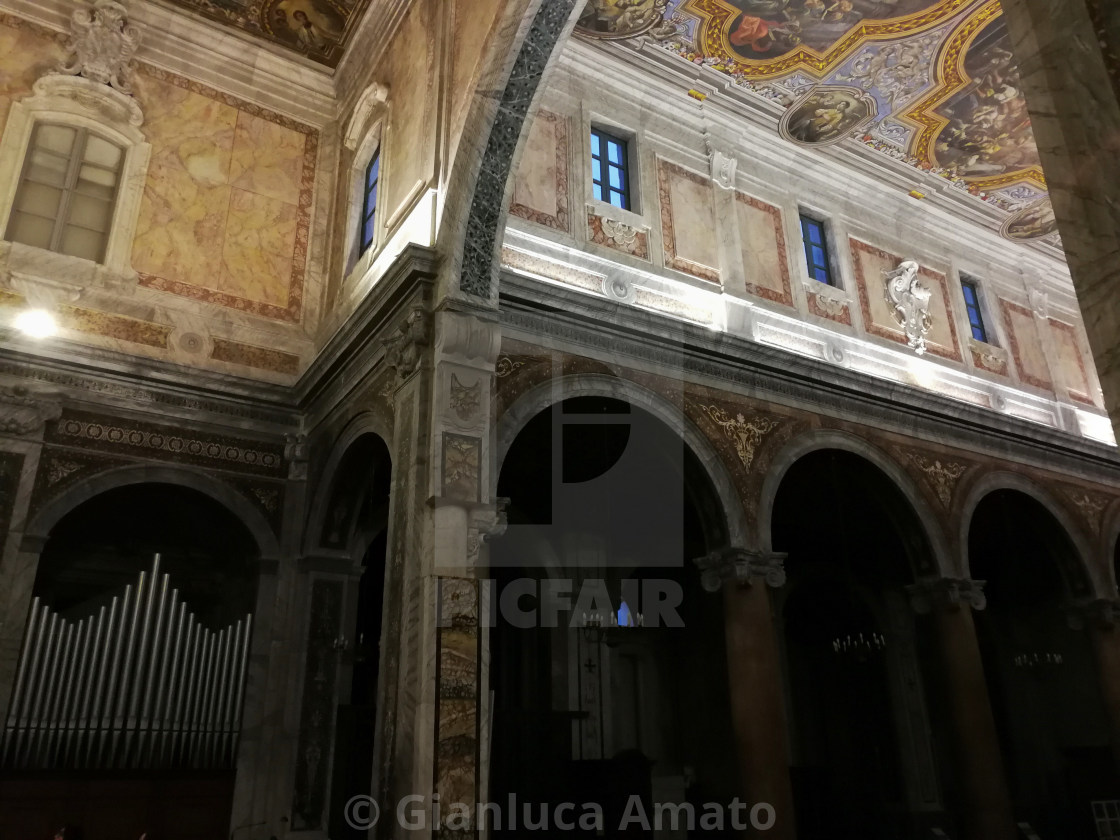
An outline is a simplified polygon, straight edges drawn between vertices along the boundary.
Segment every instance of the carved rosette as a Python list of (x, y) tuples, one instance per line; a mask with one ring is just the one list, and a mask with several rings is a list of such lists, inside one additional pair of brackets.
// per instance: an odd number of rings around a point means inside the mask
[(932, 326), (932, 316), (930, 312), (930, 299), (932, 292), (923, 282), (919, 274), (919, 264), (913, 260), (904, 260), (893, 270), (885, 273), (885, 293), (887, 301), (892, 308), (892, 314), (906, 336), (908, 346), (919, 355), (925, 354), (927, 347), (926, 338)]
[(749, 416), (739, 413), (733, 417), (726, 411), (718, 406), (700, 404), (699, 408), (724, 434), (731, 443), (744, 467), (749, 472), (759, 447), (766, 436), (780, 425), (779, 421), (759, 415)]
[(738, 548), (724, 548), (695, 559), (694, 562), (700, 570), (702, 587), (709, 592), (718, 592), (726, 581), (733, 581), (740, 586), (751, 586), (756, 580), (761, 579), (771, 588), (778, 588), (786, 584), (786, 573), (784, 567), (785, 553), (772, 553), (766, 554)]
[(97, 0), (92, 7), (75, 11), (71, 17), (71, 34), (66, 58), (58, 68), (61, 73), (82, 76), (126, 94), (131, 94), (132, 59), (140, 44), (141, 32), (129, 22), (126, 8), (120, 3), (113, 0)]
[(913, 609), (920, 614), (928, 614), (934, 611), (955, 612), (966, 604), (975, 610), (983, 610), (986, 606), (986, 597), (983, 591), (985, 581), (974, 580), (966, 578), (937, 578), (924, 580), (906, 587)]

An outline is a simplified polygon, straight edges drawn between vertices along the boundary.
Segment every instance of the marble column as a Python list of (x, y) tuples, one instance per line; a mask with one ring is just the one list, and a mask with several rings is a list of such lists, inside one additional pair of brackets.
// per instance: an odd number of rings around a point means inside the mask
[(1114, 257), (1120, 250), (1120, 205), (1114, 199), (1120, 184), (1120, 105), (1113, 81), (1117, 69), (1107, 54), (1115, 51), (1116, 21), (1093, 20), (1113, 14), (1109, 0), (1000, 0), (1020, 74), (1018, 85), (1025, 95), (1057, 222), (1114, 429), (1120, 420), (1120, 263)]
[(796, 836), (793, 795), (789, 767), (789, 748), (779, 651), (768, 587), (779, 587), (785, 583), (784, 555), (763, 555), (739, 549), (727, 549), (698, 559), (704, 588), (710, 592), (723, 590), (731, 713), (745, 801), (750, 806), (766, 802), (773, 808), (776, 820), (768, 830), (748, 829), (747, 836), (780, 840), (793, 840)]
[(1012, 840), (1017, 836), (999, 744), (985, 678), (984, 669), (971, 610), (984, 608), (986, 602), (980, 581), (941, 578), (922, 582), (910, 588), (913, 606), (921, 614), (933, 613), (941, 655), (939, 664), (945, 679), (950, 716), (954, 732), (954, 756), (964, 804), (964, 839), (969, 840)]

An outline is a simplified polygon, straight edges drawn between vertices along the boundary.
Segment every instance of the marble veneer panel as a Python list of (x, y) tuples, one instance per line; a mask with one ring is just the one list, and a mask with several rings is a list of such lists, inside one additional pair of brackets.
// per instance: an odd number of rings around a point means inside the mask
[(1054, 388), (1042, 343), (1036, 325), (1034, 313), (1029, 309), (1001, 298), (1000, 305), (1013, 359), (1021, 380), (1027, 384), (1050, 391)]
[(136, 95), (146, 114), (145, 132), (153, 147), (132, 257), (141, 285), (281, 321), (297, 322), (301, 318), (318, 139), (315, 129), (195, 82), (155, 68), (143, 67), (136, 78)]
[(299, 372), (300, 360), (298, 356), (280, 351), (223, 339), (214, 338), (210, 358), (214, 360), (238, 364), (283, 374), (293, 375)]
[(713, 201), (713, 186), (709, 177), (695, 173), (667, 161), (658, 159), (658, 186), (665, 259), (666, 266), (714, 283), (720, 283), (718, 238)]
[[(885, 294), (885, 273), (894, 270), (904, 259), (851, 237), (850, 245), (865, 328), (870, 334), (904, 344), (908, 343), (905, 334), (894, 317), (893, 309)], [(931, 292), (929, 309), (932, 319), (930, 331), (926, 337), (928, 353), (958, 362), (962, 361), (955, 322), (949, 302), (948, 284), (945, 275), (922, 266), (920, 272)]]
[(1061, 377), (1070, 398), (1076, 401), (1091, 405), (1095, 404), (1091, 394), (1091, 388), (1083, 351), (1074, 325), (1049, 317), (1048, 322), (1050, 329)]
[(558, 230), (566, 232), (570, 229), (569, 195), (569, 127), (566, 117), (542, 110), (537, 115), (532, 124), (517, 176), (509, 214)]
[(781, 212), (778, 208), (738, 191), (736, 197), (737, 220), (740, 228), (742, 259), (748, 292), (764, 299), (789, 306), (793, 306), (789, 265)]

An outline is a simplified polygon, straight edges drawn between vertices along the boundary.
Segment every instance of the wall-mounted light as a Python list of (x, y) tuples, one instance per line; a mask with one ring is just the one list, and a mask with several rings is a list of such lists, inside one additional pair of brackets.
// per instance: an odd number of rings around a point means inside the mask
[(48, 311), (44, 309), (31, 309), (20, 312), (16, 317), (14, 323), (16, 329), (31, 338), (40, 339), (49, 338), (57, 333), (58, 327), (55, 317)]

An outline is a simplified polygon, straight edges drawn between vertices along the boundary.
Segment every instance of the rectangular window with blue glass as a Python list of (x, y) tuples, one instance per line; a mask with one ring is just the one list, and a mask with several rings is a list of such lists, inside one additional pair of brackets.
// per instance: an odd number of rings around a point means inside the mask
[(961, 284), (972, 335), (975, 340), (985, 343), (992, 344), (983, 317), (976, 280), (961, 275)]
[(596, 199), (626, 210), (632, 209), (629, 171), (628, 142), (597, 128), (591, 128), (591, 149), (593, 194)]
[(379, 150), (373, 156), (368, 166), (364, 183), (363, 196), (363, 204), (360, 234), (360, 250), (363, 254), (372, 244), (374, 240), (379, 174)]
[(828, 285), (836, 286), (829, 258), (824, 222), (802, 214), (800, 218), (807, 265), (810, 277)]

